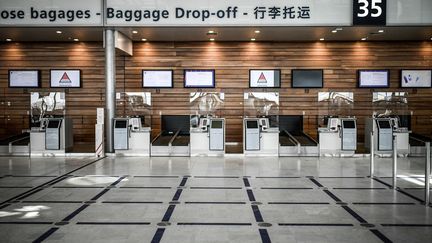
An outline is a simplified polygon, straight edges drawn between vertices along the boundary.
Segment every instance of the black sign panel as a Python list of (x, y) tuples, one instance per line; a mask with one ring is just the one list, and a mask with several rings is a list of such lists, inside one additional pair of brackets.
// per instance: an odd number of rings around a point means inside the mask
[(353, 0), (353, 25), (359, 25), (380, 26), (386, 26), (386, 0)]

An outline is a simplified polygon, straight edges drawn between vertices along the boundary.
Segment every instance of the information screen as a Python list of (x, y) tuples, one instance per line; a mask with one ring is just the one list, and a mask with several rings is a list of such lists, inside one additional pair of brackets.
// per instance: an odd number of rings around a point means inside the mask
[(295, 88), (322, 88), (323, 86), (323, 70), (292, 70), (292, 87)]
[(116, 120), (115, 124), (115, 128), (127, 128), (127, 121), (125, 120)]
[(171, 70), (143, 70), (142, 73), (142, 79), (143, 87), (146, 88), (172, 88), (173, 86), (173, 71)]
[(48, 128), (59, 128), (60, 124), (60, 121), (58, 120), (50, 120), (48, 124)]
[(432, 87), (432, 70), (402, 70), (401, 73), (401, 87), (406, 88), (428, 88)]
[(247, 121), (247, 128), (251, 128), (254, 129), (258, 128), (258, 121)]
[(351, 128), (351, 129), (355, 128), (355, 122), (351, 120), (352, 121), (343, 121), (343, 124), (344, 128)]
[(79, 70), (51, 70), (50, 77), (50, 87), (53, 88), (80, 88), (81, 86), (81, 71)]
[(211, 126), (212, 128), (221, 129), (223, 127), (222, 122), (223, 121), (212, 121)]
[(187, 88), (214, 88), (215, 86), (215, 71), (213, 70), (185, 70), (184, 73), (184, 87)]
[(359, 70), (358, 84), (360, 88), (385, 88), (389, 87), (389, 71), (387, 70)]
[(40, 71), (38, 70), (9, 70), (9, 87), (14, 88), (39, 88), (40, 86)]
[(391, 125), (389, 121), (378, 121), (379, 127), (380, 128), (391, 128)]
[(279, 88), (281, 84), (281, 74), (280, 70), (250, 70), (249, 73), (249, 86), (252, 88)]

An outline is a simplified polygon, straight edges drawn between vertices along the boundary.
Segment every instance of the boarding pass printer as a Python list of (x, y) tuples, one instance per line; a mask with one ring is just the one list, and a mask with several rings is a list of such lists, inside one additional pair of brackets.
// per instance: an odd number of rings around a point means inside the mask
[(190, 127), (191, 135), (191, 156), (217, 156), (224, 155), (225, 151), (225, 118), (201, 117), (199, 119), (199, 123), (198, 127)]
[(245, 118), (243, 125), (244, 129), (243, 142), (243, 149), (245, 155), (271, 155), (278, 156), (279, 140), (279, 127), (271, 127), (268, 118)]

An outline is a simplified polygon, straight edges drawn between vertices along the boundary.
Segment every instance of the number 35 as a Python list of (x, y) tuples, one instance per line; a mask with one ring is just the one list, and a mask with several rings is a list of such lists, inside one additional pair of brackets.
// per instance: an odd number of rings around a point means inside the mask
[[(356, 15), (359, 17), (367, 17), (369, 14), (369, 8), (368, 10), (369, 5), (369, 1), (367, 0), (359, 0), (360, 7), (359, 8), (361, 12), (360, 12)], [(381, 3), (382, 3), (382, 0), (372, 0), (371, 9), (371, 17), (379, 17), (382, 13), (382, 8), (376, 4)], [(375, 9), (375, 13), (374, 11)]]

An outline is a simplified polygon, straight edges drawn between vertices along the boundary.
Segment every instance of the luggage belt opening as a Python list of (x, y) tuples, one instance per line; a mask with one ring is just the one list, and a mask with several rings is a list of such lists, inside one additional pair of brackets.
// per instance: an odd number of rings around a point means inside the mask
[(184, 135), (180, 134), (181, 130), (182, 129), (178, 129), (174, 135), (165, 133), (164, 131), (160, 132), (152, 142), (153, 147), (154, 146), (187, 146), (189, 145), (190, 137), (189, 135)]

